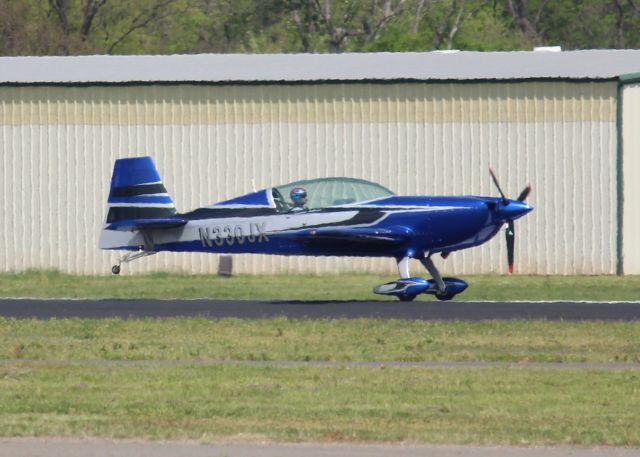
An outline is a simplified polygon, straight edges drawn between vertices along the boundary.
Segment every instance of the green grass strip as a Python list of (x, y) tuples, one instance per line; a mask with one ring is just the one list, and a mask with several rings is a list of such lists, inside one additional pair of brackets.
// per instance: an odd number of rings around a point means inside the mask
[[(372, 287), (398, 278), (397, 277), (368, 274), (317, 275), (295, 274), (273, 276), (245, 275), (223, 278), (213, 275), (193, 275), (166, 273), (159, 273), (140, 275), (123, 275), (84, 276), (64, 274), (57, 271), (28, 271), (19, 273), (0, 273), (0, 297), (23, 297), (142, 298), (208, 298), (324, 300), (368, 300), (395, 299), (373, 294)], [(640, 276), (583, 276), (575, 277), (553, 276), (496, 276), (463, 276), (471, 285), (458, 299), (469, 300), (640, 300)], [(431, 296), (421, 295), (418, 300), (434, 300)]]
[(87, 436), (129, 438), (214, 440), (219, 438), (266, 439), (281, 441), (400, 441), (431, 443), (462, 443), (528, 445), (599, 445), (640, 446), (640, 381), (635, 371), (486, 369), (482, 370), (429, 370), (409, 368), (319, 367), (193, 366), (163, 367), (98, 366), (48, 367), (17, 364), (0, 367), (0, 436)]
[(293, 320), (285, 318), (262, 320), (188, 318), (184, 319), (123, 319), (90, 320), (84, 319), (20, 320), (0, 318), (0, 359), (117, 360), (194, 360), (203, 359), (226, 360), (361, 361), (439, 361), (570, 362), (640, 362), (640, 322), (606, 322), (512, 321), (444, 322), (361, 319), (351, 320)]

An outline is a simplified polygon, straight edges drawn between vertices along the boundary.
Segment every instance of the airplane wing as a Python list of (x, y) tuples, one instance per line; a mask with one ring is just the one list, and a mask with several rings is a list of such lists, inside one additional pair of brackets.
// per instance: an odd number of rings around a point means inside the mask
[(410, 239), (412, 235), (410, 229), (403, 227), (382, 228), (362, 227), (351, 228), (345, 227), (337, 228), (327, 227), (315, 229), (312, 228), (295, 233), (292, 237), (300, 241), (306, 241), (310, 242), (317, 241), (338, 241), (360, 243), (377, 243), (400, 244)]
[(116, 221), (109, 224), (105, 229), (110, 230), (128, 231), (150, 229), (166, 229), (178, 227), (185, 225), (188, 221), (187, 219), (183, 218), (174, 217), (172, 218), (163, 218), (141, 219), (128, 219)]

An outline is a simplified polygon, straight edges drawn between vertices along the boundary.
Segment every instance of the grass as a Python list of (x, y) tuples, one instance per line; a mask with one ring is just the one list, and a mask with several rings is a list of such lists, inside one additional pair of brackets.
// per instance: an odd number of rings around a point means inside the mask
[[(397, 300), (372, 293), (372, 287), (398, 278), (371, 274), (309, 275), (296, 274), (273, 276), (245, 275), (223, 278), (213, 275), (194, 275), (167, 273), (157, 273), (141, 275), (99, 276), (83, 276), (66, 274), (56, 271), (42, 270), (0, 274), (0, 297), (29, 297), (50, 298), (59, 297), (78, 298), (207, 298), (325, 300)], [(486, 276), (464, 276), (471, 286), (459, 297), (467, 300), (640, 300), (640, 276), (506, 276), (490, 275)], [(432, 300), (431, 296), (422, 295), (417, 299)]]
[[(0, 319), (0, 436), (49, 436), (211, 440), (221, 439), (293, 441), (375, 441), (504, 445), (589, 445), (640, 446), (640, 371), (568, 370), (509, 368), (461, 369), (450, 370), (386, 366), (264, 366), (233, 364), (188, 364), (199, 360), (396, 361), (609, 362), (640, 362), (640, 322), (564, 322), (552, 321), (417, 322), (384, 320), (272, 320), (204, 319), (13, 320)], [(370, 287), (394, 278), (371, 275), (312, 276), (294, 275), (276, 277), (242, 276), (226, 279), (205, 275), (74, 276), (50, 270), (0, 275), (0, 296), (127, 298), (203, 297), (318, 300), (377, 300)], [(576, 277), (478, 276), (468, 278), (471, 285), (465, 299), (546, 299), (637, 300), (640, 296), (640, 277)], [(160, 365), (126, 365), (118, 360), (177, 360), (183, 363)]]
[(249, 320), (233, 319), (211, 320), (203, 318), (176, 319), (94, 320), (75, 319), (51, 320), (17, 320), (0, 318), (0, 359), (121, 360), (245, 360), (346, 361), (422, 361), (583, 362), (640, 362), (640, 322), (590, 322), (526, 321), (441, 322), (358, 319), (354, 320), (292, 320), (284, 318), (265, 320)]
[[(589, 445), (640, 446), (640, 373), (636, 370), (569, 370), (510, 368), (459, 369), (432, 369), (386, 366), (298, 366), (223, 364), (197, 364), (202, 359), (250, 360), (307, 360), (366, 361), (409, 360), (586, 361), (638, 361), (640, 357), (640, 323), (514, 321), (502, 322), (419, 322), (372, 320), (252, 320), (192, 318), (188, 319), (30, 320), (0, 319), (0, 427), (0, 436), (54, 436), (158, 439), (312, 441), (372, 441), (506, 445)], [(121, 365), (118, 360), (180, 360), (181, 364), (151, 365)]]
[(208, 366), (149, 367), (109, 366), (38, 367), (18, 363), (0, 368), (0, 436), (93, 436), (127, 438), (212, 440), (222, 438), (286, 441), (398, 441), (433, 443), (461, 443), (527, 445), (599, 445), (640, 446), (640, 382), (636, 371), (611, 371), (491, 369), (477, 370), (426, 370), (411, 368), (296, 367)]

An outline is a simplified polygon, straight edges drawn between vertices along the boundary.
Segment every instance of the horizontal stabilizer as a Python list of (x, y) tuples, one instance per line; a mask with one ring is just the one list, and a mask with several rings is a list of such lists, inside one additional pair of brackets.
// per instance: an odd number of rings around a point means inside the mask
[(127, 231), (157, 229), (168, 229), (178, 227), (185, 225), (188, 221), (187, 219), (175, 217), (176, 218), (165, 218), (143, 219), (128, 219), (116, 221), (111, 223), (104, 228), (107, 230), (114, 230)]

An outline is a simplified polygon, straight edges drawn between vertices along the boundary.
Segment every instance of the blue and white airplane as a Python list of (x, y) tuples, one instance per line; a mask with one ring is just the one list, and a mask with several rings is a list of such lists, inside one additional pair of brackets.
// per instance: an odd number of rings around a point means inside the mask
[[(527, 186), (516, 200), (506, 199), (492, 171), (491, 176), (502, 197), (456, 196), (398, 196), (381, 185), (359, 179), (337, 177), (300, 181), (265, 189), (185, 213), (178, 213), (150, 156), (115, 160), (106, 218), (101, 233), (100, 248), (130, 251), (113, 266), (112, 273), (118, 274), (123, 263), (163, 251), (225, 253), (252, 253), (288, 255), (390, 257), (397, 261), (400, 279), (374, 288), (375, 293), (395, 296), (404, 301), (412, 300), (420, 293), (434, 294), (439, 300), (448, 300), (467, 288), (467, 282), (456, 278), (442, 278), (431, 257), (439, 253), (445, 258), (452, 252), (477, 246), (488, 241), (507, 223), (506, 233), (509, 271), (513, 272), (514, 221), (534, 209), (524, 202), (532, 187)], [(408, 260), (413, 258), (420, 260), (433, 279), (410, 276)]]

